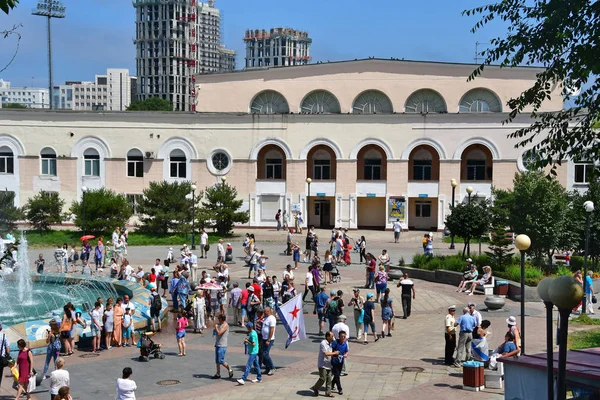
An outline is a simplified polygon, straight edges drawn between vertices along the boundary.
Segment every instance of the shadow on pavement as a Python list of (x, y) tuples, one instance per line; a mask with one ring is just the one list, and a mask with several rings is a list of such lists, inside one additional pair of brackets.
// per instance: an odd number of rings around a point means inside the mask
[(442, 358), (432, 359), (434, 358), (423, 358), (420, 360), (427, 363), (431, 363), (433, 365), (443, 365), (444, 363), (444, 359)]
[(314, 392), (311, 390), (301, 390), (296, 392), (297, 394), (297, 395), (305, 397), (315, 397)]

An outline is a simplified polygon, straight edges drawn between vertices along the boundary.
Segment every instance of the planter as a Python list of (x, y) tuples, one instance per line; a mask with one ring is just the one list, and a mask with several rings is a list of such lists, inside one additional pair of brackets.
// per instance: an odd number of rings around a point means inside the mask
[(487, 307), (489, 312), (490, 311), (501, 310), (505, 305), (505, 299), (499, 296), (488, 296), (484, 301), (484, 303)]

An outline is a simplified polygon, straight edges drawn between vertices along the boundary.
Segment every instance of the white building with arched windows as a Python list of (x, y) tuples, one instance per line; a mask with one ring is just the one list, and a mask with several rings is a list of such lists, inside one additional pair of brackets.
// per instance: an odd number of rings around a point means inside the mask
[[(236, 188), (250, 216), (249, 226), (274, 227), (276, 210), (301, 210), (309, 223), (319, 227), (388, 228), (398, 218), (406, 229), (442, 229), (452, 198), (451, 179), (458, 180), (454, 201), (464, 201), (469, 185), (478, 199), (491, 196), (491, 187), (510, 188), (515, 173), (528, 167), (523, 152), (507, 135), (531, 122), (528, 116), (519, 116), (510, 124), (501, 124), (507, 117), (507, 101), (532, 85), (539, 68), (488, 68), (474, 81), (467, 80), (475, 65), (372, 59), (196, 76), (196, 113), (64, 113), (1, 110), (0, 115), (0, 189), (14, 191), (19, 205), (40, 190), (59, 192), (68, 203), (81, 196), (81, 187), (104, 187), (130, 195), (132, 204), (152, 180), (192, 181), (201, 189), (220, 181), (222, 175)], [(569, 189), (586, 186), (586, 164), (564, 163), (557, 171), (559, 181)], [(542, 111), (560, 110), (563, 105), (558, 92), (543, 107)]]

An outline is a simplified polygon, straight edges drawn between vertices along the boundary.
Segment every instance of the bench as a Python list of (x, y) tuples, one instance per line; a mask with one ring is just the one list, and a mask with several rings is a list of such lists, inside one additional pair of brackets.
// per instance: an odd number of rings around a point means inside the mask
[(502, 389), (503, 383), (504, 370), (503, 366), (503, 362), (498, 362), (496, 370), (485, 369), (484, 373), (484, 377), (485, 387), (488, 388), (498, 389)]
[(486, 296), (490, 296), (494, 294), (493, 293), (495, 285), (495, 278), (496, 277), (492, 276), (488, 284), (484, 284), (484, 285), (477, 284), (476, 289), (477, 290), (482, 290)]

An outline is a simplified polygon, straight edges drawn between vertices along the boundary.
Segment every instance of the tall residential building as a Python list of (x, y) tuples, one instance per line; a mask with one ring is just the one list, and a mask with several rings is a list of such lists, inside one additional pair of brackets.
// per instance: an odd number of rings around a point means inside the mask
[(176, 111), (195, 111), (195, 83), (194, 75), (200, 73), (231, 72), (235, 67), (235, 52), (224, 47), (221, 42), (221, 13), (215, 6), (214, 0), (204, 3), (193, 0), (173, 0), (169, 1), (145, 0), (134, 0), (133, 5), (136, 10), (136, 40), (138, 88), (137, 99), (142, 100), (153, 97), (158, 97), (169, 100)]
[(68, 109), (82, 111), (100, 110), (109, 111), (125, 111), (135, 96), (134, 90), (131, 85), (135, 86), (135, 77), (131, 77), (128, 69), (114, 68), (109, 68), (104, 75), (96, 75), (94, 82), (78, 81), (68, 81), (63, 85), (55, 86), (53, 104), (56, 109)]
[(246, 47), (245, 69), (264, 67), (306, 65), (311, 59), (308, 51), (313, 40), (308, 36), (308, 32), (301, 31), (289, 28), (272, 28), (268, 33), (265, 29), (259, 30), (247, 30), (244, 39)]
[(11, 82), (0, 79), (0, 108), (2, 108), (2, 104), (19, 104), (31, 108), (49, 108), (49, 90), (45, 88), (11, 87)]

